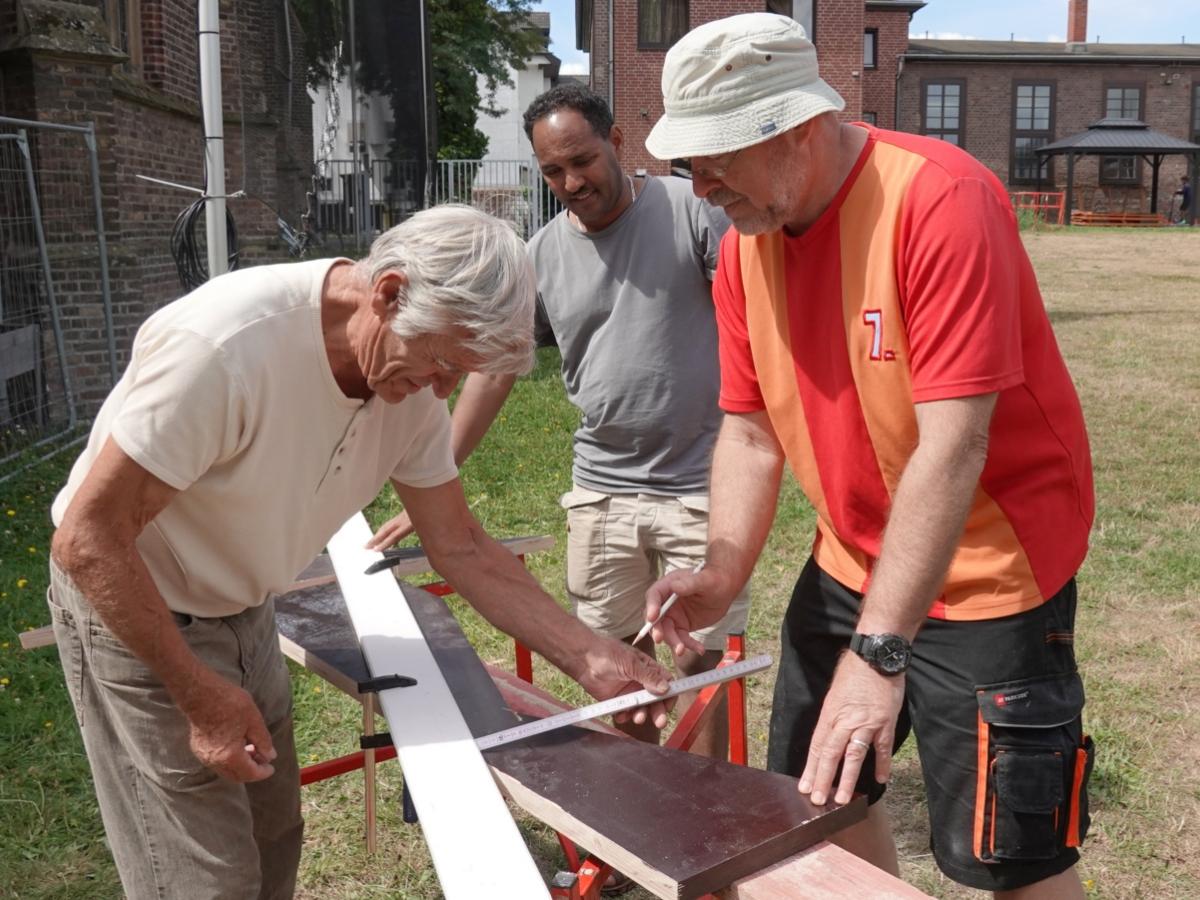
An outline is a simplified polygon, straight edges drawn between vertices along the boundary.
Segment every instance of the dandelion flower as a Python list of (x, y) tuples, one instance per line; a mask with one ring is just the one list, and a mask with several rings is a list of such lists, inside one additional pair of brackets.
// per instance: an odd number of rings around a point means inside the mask
[(16, 517), (16, 510), (10, 508), (5, 510), (8, 517)]
[(26, 587), (28, 583), (28, 580), (24, 578), (18, 578), (16, 584), (17, 588), (22, 589)]

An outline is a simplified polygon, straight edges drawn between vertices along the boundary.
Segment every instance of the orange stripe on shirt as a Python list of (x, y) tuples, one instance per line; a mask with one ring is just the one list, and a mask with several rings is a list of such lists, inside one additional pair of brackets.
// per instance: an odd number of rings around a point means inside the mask
[(913, 152), (878, 143), (844, 202), (839, 218), (843, 314), (849, 360), (865, 422), (888, 494), (892, 497), (902, 472), (917, 443), (917, 426), (913, 406), (907, 338), (896, 280), (895, 237), (908, 184), (926, 160)]
[[(746, 318), (755, 366), (769, 418), (795, 476), (821, 519), (827, 522), (828, 514), (796, 380), (794, 358), (786, 303), (747, 305)], [(777, 231), (761, 236), (740, 236), (741, 274), (747, 293), (770, 298), (787, 298), (783, 256), (782, 233)]]

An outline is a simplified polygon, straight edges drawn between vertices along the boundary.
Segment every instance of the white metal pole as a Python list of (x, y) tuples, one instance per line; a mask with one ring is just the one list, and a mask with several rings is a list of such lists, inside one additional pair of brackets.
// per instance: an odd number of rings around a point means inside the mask
[(219, 18), (219, 0), (198, 0), (199, 32), (199, 55), (202, 109), (205, 139), (206, 191), (206, 232), (209, 278), (225, 273), (228, 268), (228, 252), (226, 226), (225, 170)]
[(349, 0), (348, 18), (349, 22), (350, 67), (349, 71), (350, 85), (351, 109), (350, 139), (349, 144), (351, 163), (351, 194), (354, 213), (353, 220), (355, 249), (361, 255), (363, 232), (365, 228), (362, 224), (363, 207), (362, 200), (362, 190), (359, 167), (360, 163), (359, 140), (357, 76), (355, 0)]

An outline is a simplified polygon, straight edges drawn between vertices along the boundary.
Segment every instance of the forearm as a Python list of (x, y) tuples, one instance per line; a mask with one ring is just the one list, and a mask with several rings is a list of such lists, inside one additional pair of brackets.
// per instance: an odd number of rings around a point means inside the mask
[(452, 447), (456, 465), (462, 465), (484, 437), (505, 401), (515, 382), (515, 376), (507, 374), (492, 375), (472, 372), (466, 379), (455, 406), (452, 417)]
[(186, 711), (197, 701), (197, 693), (213, 674), (195, 655), (184, 640), (131, 537), (101, 526), (79, 521), (77, 517), (68, 516), (54, 536), (53, 553), (56, 562), (70, 577), (99, 616), (105, 627), (158, 677), (176, 704)]
[(913, 638), (942, 587), (973, 502), (987, 454), (987, 431), (992, 405), (988, 398), (970, 400), (978, 407), (972, 421), (966, 428), (943, 430), (929, 428), (933, 433), (922, 439), (899, 480), (879, 555), (864, 600), (858, 628), (861, 633), (894, 633)]
[(726, 416), (715, 447), (711, 475), (707, 566), (725, 576), (730, 598), (748, 581), (770, 531), (775, 514), (784, 458), (764, 413), (747, 416)]
[(433, 567), (491, 624), (532, 649), (572, 677), (578, 680), (587, 648), (595, 641), (592, 633), (579, 621), (565, 612), (551, 596), (545, 592), (517, 557), (488, 535), (476, 522), (453, 546), (427, 547)]

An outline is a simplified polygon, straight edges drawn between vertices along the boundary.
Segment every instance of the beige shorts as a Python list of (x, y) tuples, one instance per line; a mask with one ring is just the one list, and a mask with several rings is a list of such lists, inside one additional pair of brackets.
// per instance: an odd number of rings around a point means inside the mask
[[(666, 571), (693, 567), (704, 558), (707, 543), (708, 496), (703, 494), (678, 497), (647, 494), (608, 494), (577, 486), (560, 499), (567, 512), (568, 537), (567, 558), (567, 590), (577, 617), (595, 632), (622, 639), (634, 636), (645, 621), (645, 592)], [(721, 622), (693, 634), (709, 650), (724, 649), (728, 633), (744, 633), (749, 613), (749, 585), (744, 586)]]

